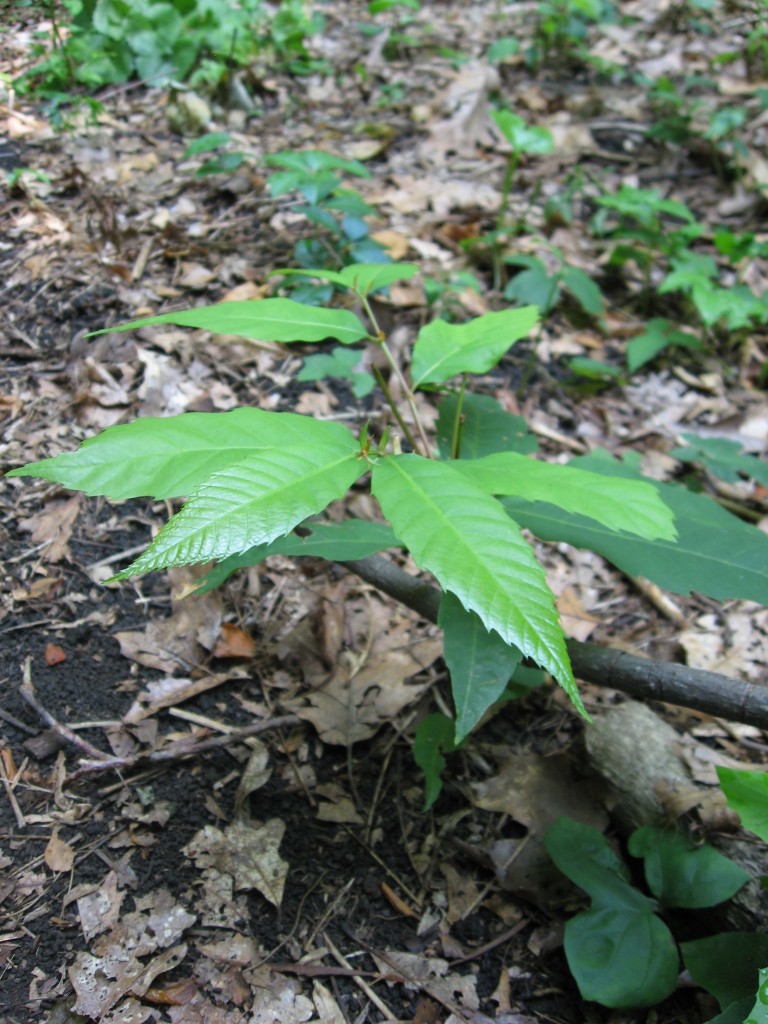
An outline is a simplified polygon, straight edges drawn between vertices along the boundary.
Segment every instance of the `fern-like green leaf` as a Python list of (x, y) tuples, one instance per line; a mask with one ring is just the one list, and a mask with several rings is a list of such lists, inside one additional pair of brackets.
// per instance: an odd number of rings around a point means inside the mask
[(516, 524), (509, 518), (498, 501), (473, 484), (451, 465), (408, 454), (384, 458), (373, 469), (372, 489), (398, 538), (409, 548), (417, 564), (433, 573), (443, 589), (456, 595), (466, 609), (476, 612), (487, 629), (497, 631), (505, 642), (514, 645), (555, 677), (581, 712), (585, 712), (574, 681), (552, 594), (546, 583), (545, 574)]
[(142, 496), (165, 498), (187, 496), (215, 472), (265, 449), (294, 445), (336, 444), (349, 447), (355, 445), (354, 438), (344, 426), (290, 413), (279, 413), (247, 408), (223, 413), (189, 413), (167, 418), (141, 418), (128, 424), (115, 426), (84, 442), (79, 449), (18, 468), (7, 475), (37, 477), (57, 482), (70, 489), (120, 500)]
[(348, 435), (351, 444), (302, 445), (265, 450), (215, 473), (199, 487), (182, 509), (166, 524), (145, 553), (112, 579), (123, 579), (142, 573), (172, 566), (226, 558), (259, 544), (266, 544), (287, 533), (306, 518), (319, 513), (332, 501), (341, 497), (368, 466), (360, 459), (352, 436)]
[(587, 516), (614, 530), (630, 532), (648, 540), (675, 540), (674, 514), (664, 503), (653, 485), (637, 480), (606, 476), (573, 467), (540, 462), (512, 452), (491, 454), (481, 459), (456, 461), (456, 468), (484, 490), (494, 495), (517, 496), (533, 501), (541, 501), (556, 505), (572, 513)]

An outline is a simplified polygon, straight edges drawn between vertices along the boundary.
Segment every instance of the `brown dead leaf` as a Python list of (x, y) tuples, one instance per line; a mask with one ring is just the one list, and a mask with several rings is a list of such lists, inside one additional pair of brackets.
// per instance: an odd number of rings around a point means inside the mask
[(44, 860), (49, 869), (55, 873), (71, 871), (74, 862), (74, 850), (71, 845), (59, 837), (57, 828), (54, 829), (44, 852)]
[(77, 899), (77, 908), (84, 937), (88, 942), (102, 932), (115, 927), (118, 921), (124, 893), (118, 891), (118, 877), (115, 871), (110, 871), (98, 886), (93, 887), (92, 891), (85, 893)]
[(471, 61), (460, 69), (444, 93), (444, 110), (448, 116), (431, 126), (429, 139), (422, 144), (419, 151), (420, 158), (427, 163), (440, 164), (450, 152), (468, 156), (474, 156), (478, 145), (492, 146), (495, 134), (490, 116), (489, 93), (497, 89), (500, 81), (498, 74), (492, 66), (482, 61)]
[(560, 817), (567, 816), (602, 831), (608, 824), (607, 814), (593, 790), (594, 783), (573, 780), (571, 760), (563, 754), (547, 758), (532, 754), (511, 755), (503, 761), (497, 775), (470, 786), (472, 803), (482, 809), (507, 814), (514, 820), (524, 825), (535, 835), (542, 836), (548, 827)]
[(593, 616), (585, 610), (574, 588), (568, 585), (557, 597), (556, 606), (560, 616), (561, 624), (567, 636), (580, 641), (586, 641), (592, 633), (600, 621), (597, 617)]
[(242, 669), (235, 669), (229, 672), (210, 674), (193, 680), (185, 677), (168, 677), (148, 683), (146, 689), (140, 693), (123, 719), (126, 724), (136, 724), (164, 708), (177, 705), (234, 679), (243, 678), (244, 674)]
[(214, 658), (253, 658), (256, 652), (256, 646), (252, 637), (237, 625), (230, 623), (223, 623), (219, 637), (216, 642), (213, 652)]
[(278, 908), (281, 903), (289, 865), (280, 858), (278, 850), (286, 828), (285, 823), (278, 819), (271, 819), (262, 825), (237, 822), (222, 831), (210, 825), (200, 830), (184, 848), (183, 852), (201, 868), (214, 871), (218, 875), (227, 875), (232, 878), (235, 890), (257, 890)]
[(246, 803), (251, 794), (266, 784), (272, 774), (272, 769), (269, 765), (269, 749), (263, 741), (256, 739), (253, 743), (252, 751), (247, 764), (239, 782), (234, 801), (235, 816), (240, 819), (249, 818)]
[(43, 511), (31, 517), (19, 521), (19, 528), (32, 534), (32, 541), (43, 546), (42, 556), (44, 561), (51, 563), (57, 563), (64, 559), (70, 559), (68, 543), (81, 506), (82, 494), (77, 494), (66, 500), (51, 501)]
[(372, 954), (379, 970), (385, 975), (391, 975), (394, 969), (402, 974), (406, 988), (424, 988), (433, 996), (441, 1000), (444, 1005), (458, 1005), (464, 1010), (478, 1010), (479, 1000), (476, 989), (477, 979), (474, 975), (461, 975), (449, 973), (449, 962), (441, 958), (428, 958), (423, 955), (393, 951), (386, 951), (386, 957)]
[(305, 699), (290, 700), (286, 703), (296, 714), (312, 723), (325, 743), (348, 745), (372, 737), (383, 722), (392, 720), (403, 708), (417, 699), (431, 683), (427, 680), (417, 684), (411, 680), (436, 660), (442, 650), (442, 642), (436, 637), (413, 640), (408, 630), (395, 628), (378, 634), (366, 663), (358, 670), (350, 658), (342, 659), (329, 683), (306, 695)]
[(410, 239), (399, 232), (390, 229), (386, 229), (372, 233), (371, 237), (385, 248), (388, 252), (393, 261), (397, 262), (404, 259), (408, 254), (410, 247)]
[[(201, 662), (206, 652), (212, 650), (219, 634), (223, 605), (222, 597), (217, 591), (201, 595), (193, 594), (182, 601), (174, 601), (172, 614), (168, 617), (151, 621), (143, 631), (123, 631), (115, 634), (123, 655), (144, 665), (171, 674), (180, 671), (187, 671)], [(192, 578), (192, 572), (169, 574), (176, 585), (184, 578)]]
[(768, 666), (768, 610), (746, 603), (740, 603), (724, 613), (728, 629), (724, 630), (719, 616), (710, 613), (699, 617), (691, 626), (680, 633), (679, 641), (686, 653), (686, 660), (690, 666), (739, 678), (757, 681), (764, 680)]

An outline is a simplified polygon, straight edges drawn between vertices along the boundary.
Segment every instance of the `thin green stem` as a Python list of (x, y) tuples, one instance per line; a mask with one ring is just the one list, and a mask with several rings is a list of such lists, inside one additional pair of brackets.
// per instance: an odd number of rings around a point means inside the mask
[(451, 442), (451, 459), (458, 459), (460, 455), (461, 445), (461, 436), (463, 424), (462, 409), (466, 386), (467, 375), (463, 373), (462, 378), (461, 387), (458, 398), (453, 424)]
[(418, 451), (418, 445), (410, 429), (403, 419), (385, 381), (380, 369), (377, 367), (373, 367), (373, 373), (398, 424), (409, 444), (414, 451)]
[[(378, 343), (388, 362), (392, 371), (399, 383), (411, 411), (421, 444), (416, 443), (412, 433), (408, 431), (406, 436), (414, 451), (427, 458), (431, 458), (429, 441), (415, 402), (415, 397), (390, 349), (386, 342), (384, 334), (381, 330), (366, 295), (360, 295), (363, 305), (374, 329), (374, 340)], [(385, 397), (402, 429), (404, 422), (388, 389), (385, 392)]]
[(506, 223), (508, 202), (513, 182), (520, 159), (520, 153), (513, 150), (508, 159), (502, 186), (502, 194), (495, 229), (495, 237), (493, 245), (493, 263), (494, 291), (500, 291), (502, 283), (501, 254), (500, 252), (498, 237), (503, 231)]
[(506, 220), (507, 206), (515, 174), (519, 163), (520, 155), (517, 151), (513, 151), (509, 157), (506, 168), (502, 188), (502, 196), (496, 226), (497, 231), (502, 231)]

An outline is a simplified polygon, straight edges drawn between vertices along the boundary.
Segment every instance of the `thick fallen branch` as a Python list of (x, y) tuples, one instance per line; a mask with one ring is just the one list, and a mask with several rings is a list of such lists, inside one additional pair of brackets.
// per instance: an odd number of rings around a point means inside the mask
[[(575, 676), (583, 681), (618, 690), (634, 697), (666, 702), (730, 720), (768, 729), (768, 686), (747, 682), (719, 674), (672, 663), (659, 662), (591, 644), (570, 640), (568, 648)], [(435, 587), (415, 578), (380, 556), (370, 557), (340, 564), (432, 622), (437, 622), (440, 593)]]

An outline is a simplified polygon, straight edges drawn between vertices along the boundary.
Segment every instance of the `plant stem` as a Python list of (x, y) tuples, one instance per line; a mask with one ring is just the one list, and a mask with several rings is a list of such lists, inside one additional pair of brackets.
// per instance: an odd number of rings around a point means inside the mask
[(416, 441), (410, 429), (403, 419), (385, 381), (380, 369), (377, 367), (373, 367), (373, 373), (397, 422), (411, 447), (416, 451), (418, 448)]
[(499, 250), (498, 237), (504, 229), (506, 221), (508, 202), (514, 177), (519, 163), (520, 155), (517, 151), (513, 150), (508, 159), (502, 186), (502, 195), (496, 223), (493, 250), (493, 262), (494, 290), (500, 291), (502, 283), (501, 258)]
[[(415, 402), (415, 397), (389, 347), (386, 342), (384, 334), (381, 330), (368, 300), (367, 296), (360, 296), (367, 314), (374, 329), (374, 335), (373, 340), (378, 343), (401, 387), (412, 414), (415, 425), (422, 445), (416, 443), (410, 431), (405, 434), (415, 452), (427, 458), (431, 457), (429, 441)], [(385, 397), (399, 424), (404, 427), (403, 420), (388, 389), (385, 392)]]
[[(658, 700), (765, 729), (768, 725), (768, 688), (762, 685), (679, 664), (662, 662), (632, 655), (618, 649), (603, 648), (595, 644), (568, 640), (567, 645), (575, 676), (585, 682), (618, 690), (638, 699)], [(428, 621), (436, 622), (442, 592), (433, 585), (411, 575), (383, 557), (374, 555), (363, 559), (340, 563), (339, 570), (352, 572), (415, 611)]]
[(467, 376), (465, 372), (462, 376), (461, 388), (459, 393), (452, 431), (450, 455), (451, 459), (458, 459), (460, 455), (462, 425), (463, 427), (462, 410), (465, 392)]

